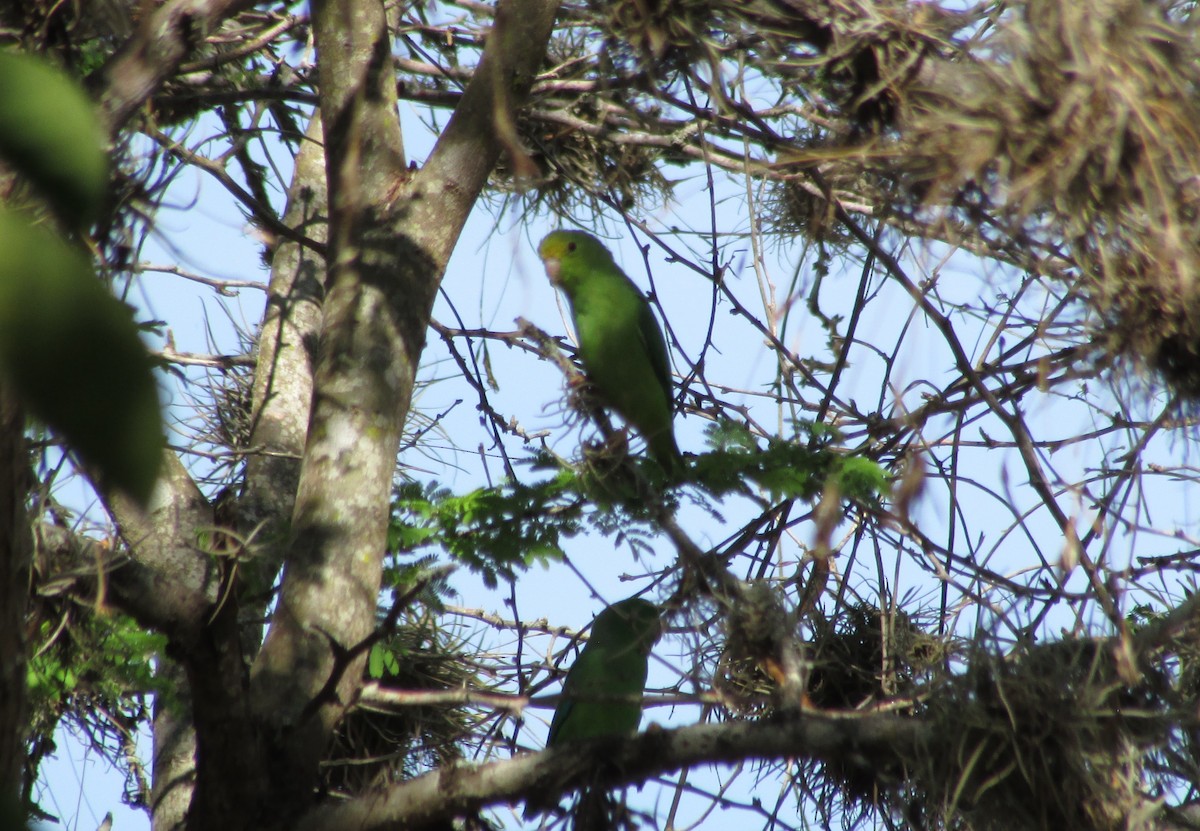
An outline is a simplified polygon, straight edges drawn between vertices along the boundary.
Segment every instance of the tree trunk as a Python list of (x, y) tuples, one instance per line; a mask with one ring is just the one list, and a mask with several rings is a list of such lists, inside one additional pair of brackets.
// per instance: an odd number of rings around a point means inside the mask
[(30, 578), (32, 543), (26, 508), (30, 480), (25, 440), (25, 418), (23, 409), (4, 386), (0, 384), (0, 741), (0, 816), (5, 815), (4, 806), (11, 799), (16, 806), (24, 796), (25, 743), (27, 724), (27, 634), (25, 630)]

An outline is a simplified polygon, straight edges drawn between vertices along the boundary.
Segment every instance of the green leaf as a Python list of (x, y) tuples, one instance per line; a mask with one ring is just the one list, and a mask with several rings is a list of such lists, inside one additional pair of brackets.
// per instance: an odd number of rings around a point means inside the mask
[(844, 496), (851, 499), (863, 501), (870, 501), (888, 493), (890, 489), (887, 473), (878, 463), (860, 456), (847, 456), (841, 459), (836, 479)]
[(399, 675), (401, 668), (398, 658), (391, 650), (385, 652), (383, 661), (384, 667), (390, 675)]
[(400, 673), (401, 667), (393, 646), (385, 642), (380, 642), (372, 645), (368, 660), (368, 674), (373, 679), (379, 680), (389, 676), (395, 676)]
[(73, 228), (85, 227), (98, 217), (105, 198), (109, 172), (105, 133), (90, 101), (79, 85), (42, 58), (10, 52), (0, 52), (0, 155), (33, 183), (65, 222)]
[(709, 441), (714, 449), (698, 458), (694, 464), (697, 481), (712, 494), (721, 495), (744, 491), (750, 482), (767, 491), (775, 498), (810, 498), (819, 493), (834, 457), (820, 441), (815, 448), (810, 448), (807, 442), (770, 439), (765, 449), (759, 447), (758, 441), (744, 425), (723, 421), (709, 429)]
[(381, 643), (375, 643), (371, 648), (368, 661), (368, 673), (371, 678), (377, 680), (383, 677), (384, 671), (384, 657), (386, 653), (386, 649)]
[(141, 340), (129, 309), (110, 294), (96, 278), (85, 255), (54, 234), (13, 212), (0, 211), (0, 378), (12, 386), (29, 411), (56, 431), (99, 476), (102, 484), (116, 486), (144, 505), (156, 481), (163, 450), (163, 435), (158, 396), (150, 357)]
[(458, 495), (432, 484), (424, 488), (414, 484), (400, 486), (393, 506), (394, 516), (388, 532), (395, 553), (407, 553), (424, 546), (433, 545), (442, 547), (455, 559), (481, 575), (486, 585), (495, 586), (499, 578), (512, 579), (517, 571), (562, 557), (559, 539), (576, 531), (577, 522), (563, 481), (555, 479), (528, 485), (510, 482), (495, 488), (485, 488)]

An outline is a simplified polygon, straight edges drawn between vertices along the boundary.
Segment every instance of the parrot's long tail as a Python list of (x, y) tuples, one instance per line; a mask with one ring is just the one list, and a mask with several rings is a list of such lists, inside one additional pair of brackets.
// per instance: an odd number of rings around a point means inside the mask
[(648, 443), (650, 452), (653, 457), (672, 479), (682, 476), (685, 470), (685, 462), (677, 444), (672, 430), (668, 429), (651, 438)]

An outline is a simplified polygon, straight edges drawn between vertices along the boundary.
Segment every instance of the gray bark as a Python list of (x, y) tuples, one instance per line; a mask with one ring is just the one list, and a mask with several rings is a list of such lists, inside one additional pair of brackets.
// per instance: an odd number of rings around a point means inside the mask
[[(481, 64), (424, 170), (413, 173), (407, 169), (398, 124), (388, 33), (382, 3), (314, 5), (330, 201), (329, 280), (311, 416), (279, 606), (253, 674), (255, 708), (267, 727), (273, 758), (288, 760), (277, 768), (279, 788), (293, 788), (298, 802), (310, 795), (320, 752), (361, 680), (361, 661), (339, 666), (334, 652), (353, 648), (373, 630), (385, 546), (394, 465), (436, 291), (453, 246), (502, 149), (498, 125), (527, 92), (544, 52), (558, 4), (545, 0), (518, 0), (501, 5)], [(334, 694), (318, 700), (334, 672), (341, 672)]]

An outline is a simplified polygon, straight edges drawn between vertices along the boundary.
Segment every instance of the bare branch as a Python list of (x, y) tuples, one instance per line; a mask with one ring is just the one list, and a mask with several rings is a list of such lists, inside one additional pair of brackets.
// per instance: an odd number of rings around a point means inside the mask
[(811, 715), (787, 724), (728, 723), (717, 725), (698, 725), (675, 730), (651, 730), (632, 739), (605, 740), (532, 754), (477, 767), (460, 766), (445, 769), (339, 805), (319, 807), (297, 825), (297, 831), (337, 831), (349, 827), (367, 831), (399, 826), (418, 828), (491, 805), (516, 801), (534, 793), (562, 793), (585, 786), (607, 788), (633, 784), (686, 767), (719, 762), (731, 763), (749, 759), (798, 756), (843, 761), (904, 759), (923, 741), (925, 734), (921, 723), (896, 716), (878, 715), (844, 718)]
[(153, 95), (191, 52), (227, 18), (253, 6), (252, 0), (171, 0), (146, 16), (135, 33), (95, 76), (94, 91), (109, 129), (115, 132)]

